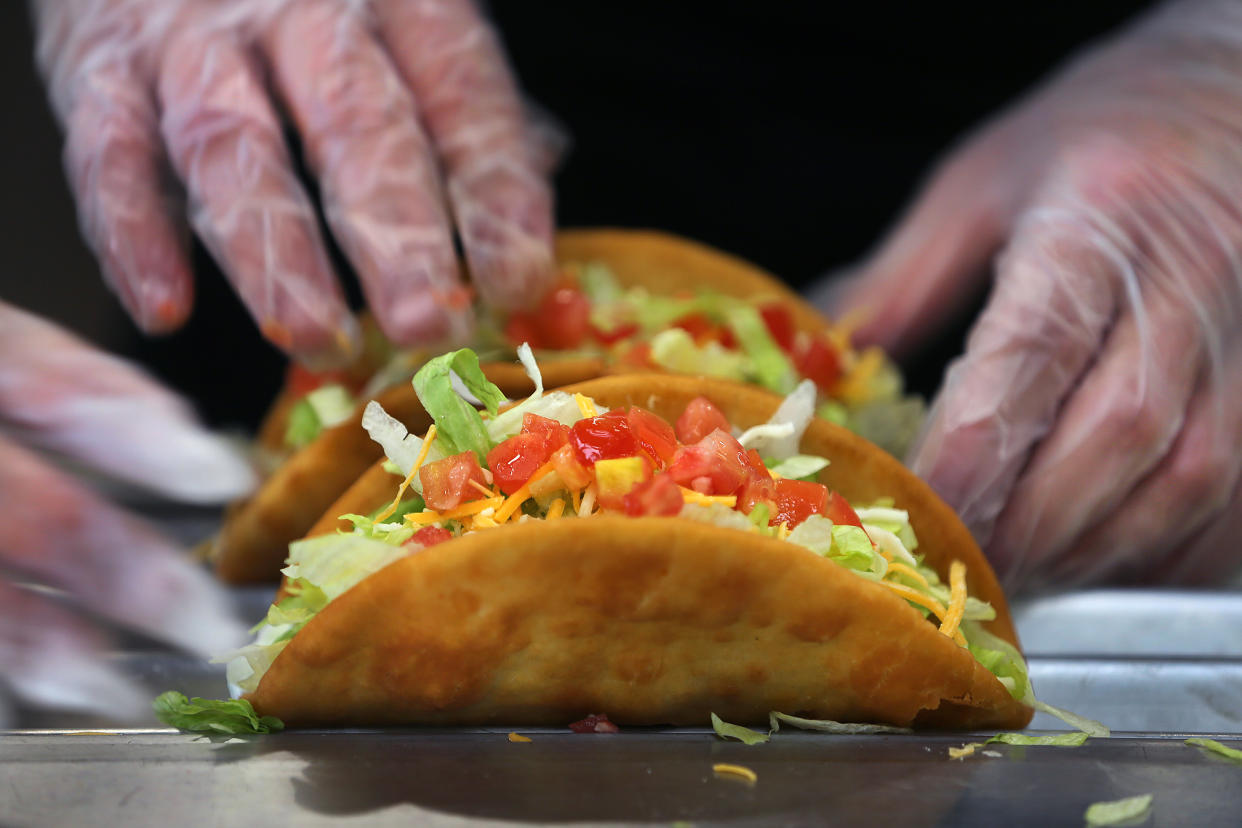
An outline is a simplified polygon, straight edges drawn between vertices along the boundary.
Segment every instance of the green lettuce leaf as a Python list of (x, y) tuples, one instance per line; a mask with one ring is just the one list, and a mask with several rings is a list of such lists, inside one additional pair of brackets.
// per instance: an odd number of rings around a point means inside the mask
[(757, 308), (747, 303), (740, 303), (726, 308), (723, 316), (746, 356), (750, 359), (757, 381), (766, 388), (782, 395), (789, 394), (797, 384), (798, 376), (791, 361), (772, 337)]
[(696, 344), (690, 334), (683, 329), (674, 327), (663, 330), (652, 337), (650, 344), (650, 357), (654, 363), (673, 373), (696, 375), (741, 381), (746, 381), (748, 362), (744, 354), (725, 348), (715, 341), (708, 342), (701, 346)]
[(1111, 826), (1125, 824), (1135, 824), (1149, 816), (1153, 798), (1151, 793), (1116, 800), (1093, 803), (1085, 810), (1084, 818), (1088, 826)]
[(1059, 719), (1069, 725), (1093, 737), (1106, 738), (1112, 734), (1108, 727), (1097, 721), (1051, 705), (1041, 701), (1032, 699), (1031, 704), (1036, 710), (1047, 714)]
[(1027, 704), (1032, 704), (1034, 699), (1026, 663), (1020, 652), (1011, 644), (986, 630), (976, 621), (963, 621), (961, 628), (968, 643), (968, 649), (980, 664), (994, 674), (1006, 688), (1013, 698)]
[(161, 722), (184, 731), (227, 734), (232, 735), (263, 734), (281, 731), (285, 726), (280, 719), (270, 716), (259, 717), (247, 700), (210, 700), (197, 697), (190, 699), (178, 691), (167, 691), (153, 701), (153, 709)]
[(313, 441), (322, 430), (322, 424), (316, 412), (307, 400), (303, 398), (296, 403), (289, 411), (284, 438), (285, 445), (293, 449), (301, 448)]
[(500, 389), (488, 380), (480, 368), (477, 355), (471, 349), (460, 349), (429, 360), (413, 377), (413, 387), (424, 408), (432, 417), (437, 427), (436, 441), (444, 446), (445, 453), (450, 455), (473, 450), (481, 464), (485, 462), (486, 455), (492, 444), (479, 412), (453, 389), (452, 374), (456, 374), (467, 390), (479, 400), (494, 417), (505, 398)]
[(316, 614), (328, 604), (328, 597), (319, 587), (302, 578), (291, 580), (286, 589), (287, 595), (277, 603), (270, 606), (264, 620), (255, 625), (250, 631), (252, 635), (265, 625), (273, 627), (288, 625), (290, 629), (282, 635), (286, 639), (290, 638)]
[(1019, 746), (1080, 746), (1090, 737), (1088, 733), (1081, 731), (1064, 733), (1050, 734), (1036, 736), (1020, 733), (1007, 732), (997, 734), (988, 739), (986, 743), (1001, 743)]
[(1237, 763), (1242, 763), (1242, 750), (1228, 747), (1218, 741), (1212, 739), (1195, 737), (1187, 739), (1184, 742), (1188, 745), (1199, 747)]
[(747, 745), (752, 745), (767, 742), (771, 734), (765, 734), (740, 725), (733, 724), (723, 721), (713, 712), (711, 718), (713, 729), (721, 739), (734, 739), (742, 742)]
[(843, 735), (898, 734), (913, 733), (912, 729), (888, 725), (857, 723), (843, 723), (830, 720), (821, 720), (809, 719), (773, 711), (769, 715), (771, 733), (779, 732), (781, 722), (800, 729)]
[(813, 481), (818, 472), (829, 465), (829, 459), (811, 455), (796, 454), (787, 458), (767, 464), (769, 470), (785, 478), (809, 480)]

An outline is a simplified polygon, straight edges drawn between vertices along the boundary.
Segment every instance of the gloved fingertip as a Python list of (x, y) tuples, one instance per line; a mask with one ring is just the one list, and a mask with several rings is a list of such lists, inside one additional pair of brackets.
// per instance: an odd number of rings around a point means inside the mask
[(457, 343), (466, 341), (473, 329), (474, 320), (469, 300), (469, 292), (460, 285), (446, 290), (429, 289), (406, 291), (377, 313), (387, 334), (398, 344), (408, 346), (447, 342)]
[(16, 696), (28, 704), (56, 709), (106, 714), (110, 718), (126, 721), (136, 721), (150, 716), (150, 694), (109, 664), (96, 652), (76, 649), (51, 647), (43, 650), (32, 669), (15, 671), (6, 676)]

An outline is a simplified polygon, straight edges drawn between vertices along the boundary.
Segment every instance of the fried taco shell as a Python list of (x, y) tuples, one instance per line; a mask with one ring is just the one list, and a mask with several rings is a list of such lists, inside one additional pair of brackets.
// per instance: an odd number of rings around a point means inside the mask
[[(291, 726), (386, 724), (562, 724), (599, 711), (624, 724), (705, 724), (712, 711), (728, 721), (759, 723), (772, 709), (817, 718), (948, 728), (1021, 728), (1032, 716), (987, 669), (895, 593), (799, 546), (772, 538), (678, 518), (600, 516), (509, 524), (428, 547), (375, 573), (329, 604), (296, 634), (248, 697), (261, 714), (278, 716)], [(953, 559), (965, 563), (970, 594), (993, 605), (997, 617), (983, 626), (1016, 646), (1017, 640), (1001, 588), (979, 549), (953, 512), (894, 458), (845, 429), (814, 419), (801, 449), (831, 459), (819, 480), (856, 503), (886, 496), (908, 511), (927, 564), (945, 577)], [(672, 418), (695, 396), (708, 396), (738, 428), (766, 422), (781, 400), (765, 391), (724, 381), (647, 375), (595, 379), (573, 388), (608, 407), (639, 405)], [(393, 496), (395, 477), (371, 470), (338, 502), (337, 508), (366, 513)]]

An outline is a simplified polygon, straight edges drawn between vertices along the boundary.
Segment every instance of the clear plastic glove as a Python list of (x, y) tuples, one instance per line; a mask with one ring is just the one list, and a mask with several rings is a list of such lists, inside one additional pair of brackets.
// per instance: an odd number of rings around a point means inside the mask
[(65, 162), (85, 234), (102, 262), (104, 274), (138, 324), (148, 333), (170, 331), (184, 322), (193, 301), (181, 197), (188, 199), (189, 220), (271, 342), (311, 363), (327, 364), (353, 351), (358, 337), (325, 249), (312, 201), (299, 182), (281, 129), (286, 111), (300, 133), (306, 160), (317, 175), (327, 223), (358, 273), (369, 305), (386, 334), (399, 344), (463, 337), (470, 327), (469, 294), (458, 271), (452, 231), (458, 229), (475, 286), (487, 302), (512, 308), (534, 302), (552, 281), (552, 196), (547, 177), (557, 152), (528, 119), (496, 35), (468, 0), (34, 0), (38, 30), (38, 57), (67, 135)]
[[(46, 322), (0, 302), (0, 722), (5, 718), (5, 689), (30, 704), (105, 712), (115, 717), (132, 717), (149, 710), (151, 699), (108, 665), (101, 652), (107, 638), (90, 615), (203, 655), (216, 654), (237, 644), (245, 635), (217, 585), (170, 541), (146, 524), (112, 506), (63, 469), (76, 465), (184, 502), (219, 503), (243, 493), (255, 482), (247, 464), (217, 438), (205, 432), (184, 403), (127, 363), (96, 350)], [(62, 459), (55, 466), (31, 449), (39, 449)]]
[(1218, 1), (1170, 3), (1072, 62), (1044, 88), (980, 131), (949, 157), (890, 237), (835, 297), (833, 313), (855, 309), (867, 318), (858, 338), (908, 354), (991, 282), (991, 294), (962, 354), (949, 371), (911, 466), (959, 511), (1011, 587), (1061, 586), (1106, 580), (1213, 583), (1242, 563), (1242, 497), (1238, 486), (1242, 452), (1242, 3)]

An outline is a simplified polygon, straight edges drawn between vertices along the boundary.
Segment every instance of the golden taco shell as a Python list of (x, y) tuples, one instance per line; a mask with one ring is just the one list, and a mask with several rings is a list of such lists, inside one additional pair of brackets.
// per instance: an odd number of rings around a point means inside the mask
[[(705, 724), (711, 711), (734, 722), (762, 723), (771, 709), (816, 718), (949, 728), (1020, 728), (1028, 723), (1032, 710), (1014, 700), (995, 677), (894, 592), (791, 543), (679, 518), (600, 516), (583, 520), (529, 521), (474, 533), (424, 549), (368, 577), (322, 610), (290, 641), (249, 697), (260, 714), (279, 716), (292, 726), (386, 724), (564, 724), (596, 711), (624, 724)], [(950, 509), (895, 459), (848, 431), (816, 419), (808, 427), (801, 449), (832, 460), (819, 479), (856, 503), (887, 495), (908, 512), (926, 562), (945, 579), (952, 560), (965, 562), (970, 594), (993, 605), (997, 618), (983, 626), (1014, 645), (1017, 641), (1002, 590), (976, 544)], [(713, 400), (736, 427), (765, 423), (781, 400), (764, 390), (723, 381), (645, 375), (594, 379), (575, 388), (609, 407), (638, 404), (670, 420), (700, 393)], [(392, 475), (385, 493), (369, 473), (339, 502), (351, 511), (368, 512), (394, 494)]]
[[(381, 453), (361, 427), (362, 402), (346, 422), (328, 429), (274, 470), (253, 496), (230, 506), (211, 549), (217, 576), (229, 583), (246, 583), (276, 580), (289, 543), (304, 535), (329, 505)], [(556, 241), (557, 256), (561, 262), (601, 262), (608, 265), (622, 286), (641, 286), (662, 295), (705, 287), (735, 297), (757, 300), (777, 299), (788, 304), (800, 329), (821, 331), (826, 324), (813, 308), (775, 278), (754, 265), (701, 244), (659, 231), (610, 229), (561, 230)], [(554, 388), (626, 368), (609, 368), (602, 357), (577, 355), (558, 357), (551, 353), (539, 357), (545, 387)], [(519, 361), (482, 363), (483, 373), (509, 397), (521, 397), (533, 392), (533, 385)], [(386, 409), (413, 431), (424, 431), (427, 423), (406, 417), (406, 412), (422, 412), (409, 382), (385, 390), (380, 398)], [(282, 436), (289, 403), (271, 413), (262, 430), (268, 440), (278, 432)]]

